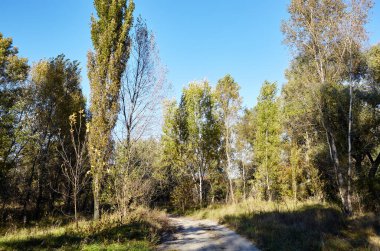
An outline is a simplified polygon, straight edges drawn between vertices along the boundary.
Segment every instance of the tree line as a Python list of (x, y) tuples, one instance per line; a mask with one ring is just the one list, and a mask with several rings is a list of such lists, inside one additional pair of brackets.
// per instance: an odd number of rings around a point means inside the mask
[[(180, 211), (198, 208), (217, 203), (234, 203), (251, 197), (275, 202), (290, 199), (297, 201), (312, 199), (336, 202), (347, 215), (360, 211), (379, 211), (380, 180), (378, 171), (380, 163), (379, 139), (380, 69), (380, 45), (366, 47), (367, 35), (365, 28), (373, 2), (366, 0), (343, 1), (292, 0), (288, 8), (289, 18), (281, 24), (285, 40), (294, 56), (285, 74), (286, 82), (281, 88), (274, 82), (264, 81), (255, 107), (243, 108), (239, 85), (231, 75), (224, 76), (214, 85), (206, 81), (192, 82), (184, 88), (179, 101), (166, 99), (167, 85), (165, 67), (161, 64), (153, 33), (141, 17), (133, 18), (134, 2), (124, 0), (116, 1), (94, 0), (96, 15), (91, 18), (91, 37), (94, 47), (88, 54), (88, 75), (91, 90), (89, 106), (82, 92), (79, 62), (70, 60), (63, 55), (39, 61), (30, 66), (25, 58), (20, 57), (10, 38), (0, 37), (0, 203), (0, 216), (3, 223), (14, 220), (27, 222), (49, 215), (73, 215), (76, 221), (80, 215), (92, 215), (97, 220), (104, 212), (118, 212), (122, 221), (135, 206), (142, 205)], [(159, 110), (163, 103), (162, 133), (160, 137), (153, 137), (151, 131), (160, 125)]]

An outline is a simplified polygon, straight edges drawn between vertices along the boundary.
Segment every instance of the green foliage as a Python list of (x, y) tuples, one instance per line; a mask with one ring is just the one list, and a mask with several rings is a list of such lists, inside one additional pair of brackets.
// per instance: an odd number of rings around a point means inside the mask
[(89, 148), (91, 167), (93, 178), (94, 214), (95, 219), (99, 219), (99, 200), (102, 177), (106, 167), (108, 166), (112, 147), (111, 142), (111, 133), (116, 123), (119, 109), (119, 97), (121, 85), (121, 79), (126, 67), (130, 52), (129, 32), (132, 26), (134, 5), (133, 1), (123, 0), (119, 1), (95, 0), (94, 5), (97, 13), (97, 17), (92, 16), (91, 23), (91, 37), (95, 51), (88, 54), (88, 76), (90, 81), (91, 93), (91, 103), (90, 110), (92, 118), (90, 123)]
[[(312, 116), (317, 119), (314, 132), (323, 132), (326, 138), (326, 143), (324, 147), (330, 158), (328, 165), (332, 167), (333, 173), (326, 172), (326, 178), (330, 180), (336, 179), (336, 183), (330, 182), (329, 190), (336, 190), (343, 209), (347, 214), (352, 214), (352, 209), (353, 153), (353, 128), (355, 112), (353, 108), (354, 95), (352, 90), (364, 75), (359, 74), (362, 61), (362, 47), (367, 38), (365, 26), (368, 21), (368, 14), (373, 4), (372, 0), (356, 1), (345, 1), (341, 0), (335, 1), (299, 1), (295, 0), (290, 3), (288, 10), (291, 17), (283, 25), (283, 30), (285, 37), (285, 41), (296, 53), (296, 65), (301, 67), (298, 72), (302, 73), (301, 69), (307, 69), (303, 72), (306, 85), (313, 93), (311, 105), (316, 111)], [(348, 103), (347, 96), (343, 90), (348, 82)], [(312, 118), (309, 122), (314, 122)]]
[(236, 129), (236, 125), (238, 117), (238, 113), (241, 108), (241, 98), (239, 92), (240, 87), (234, 80), (230, 75), (226, 75), (225, 77), (219, 80), (217, 85), (215, 89), (215, 94), (217, 102), (217, 108), (221, 122), (222, 126), (222, 139), (224, 144), (225, 156), (225, 160), (221, 164), (223, 165), (229, 181), (229, 195), (231, 201), (234, 202), (235, 200), (234, 191), (232, 181), (232, 177), (234, 172), (233, 163), (235, 153), (234, 144), (234, 137)]
[(210, 170), (216, 167), (220, 142), (220, 125), (217, 119), (214, 107), (215, 103), (211, 90), (211, 88), (207, 82), (201, 83), (190, 83), (188, 87), (183, 90), (183, 94), (178, 108), (179, 116), (179, 142), (182, 169), (183, 168), (186, 174), (193, 178), (194, 182), (199, 184), (197, 186), (199, 197), (198, 201), (201, 207), (204, 201), (203, 197), (205, 194), (204, 180)]
[(181, 180), (174, 188), (171, 194), (171, 195), (170, 199), (172, 204), (176, 211), (180, 213), (184, 213), (188, 210), (194, 209), (197, 201), (197, 196), (196, 192), (194, 188), (194, 182), (188, 177), (184, 176)]
[(183, 175), (183, 171), (181, 168), (181, 160), (179, 150), (180, 150), (179, 143), (179, 125), (178, 108), (176, 102), (168, 99), (165, 103), (164, 114), (164, 118), (160, 143), (159, 166), (155, 173), (155, 177), (158, 182), (158, 185), (156, 202), (162, 206), (162, 204), (171, 207), (172, 205), (172, 194), (174, 189), (180, 182)]
[[(339, 160), (340, 164), (339, 169), (343, 174), (347, 169), (347, 133), (348, 129), (347, 114), (349, 107), (349, 87), (343, 83), (330, 83), (321, 87), (310, 83), (310, 79), (313, 79), (313, 73), (308, 73), (311, 63), (307, 57), (297, 57), (286, 74), (288, 82), (284, 87), (282, 95), (283, 99), (284, 120), (283, 121), (284, 129), (289, 139), (288, 144), (301, 150), (301, 172), (298, 183), (298, 190), (306, 192), (300, 197), (315, 196), (337, 201), (338, 187), (336, 183), (336, 173), (332, 166), (329, 145), (326, 141), (326, 125), (332, 131), (336, 149), (340, 153)], [(374, 60), (377, 56), (376, 49), (372, 48), (362, 55), (362, 65), (354, 75), (356, 83), (353, 92), (352, 114), (354, 123), (352, 128), (352, 156), (355, 165), (352, 174), (352, 180), (356, 191), (362, 198), (352, 200), (355, 208), (365, 205), (372, 208), (379, 203), (375, 198), (369, 171), (375, 162), (374, 157), (372, 162), (365, 159), (369, 156), (378, 156), (378, 139), (377, 121), (379, 117), (377, 106), (379, 99), (378, 85), (375, 81), (376, 75)]]
[(21, 121), (23, 117), (22, 111), (24, 106), (23, 100), (21, 96), (23, 92), (23, 82), (27, 77), (29, 67), (27, 64), (27, 59), (19, 57), (17, 48), (12, 45), (12, 38), (5, 38), (0, 32), (0, 191), (0, 200), (4, 201), (11, 195), (5, 191), (10, 192), (8, 185), (9, 178), (7, 176), (10, 169), (15, 167), (18, 161), (19, 152), (21, 147), (18, 143), (22, 140), (20, 134), (22, 129), (22, 125)]
[[(29, 95), (28, 98), (32, 109), (30, 115), (33, 120), (31, 127), (31, 132), (35, 135), (36, 139), (25, 146), (25, 152), (24, 163), (32, 167), (30, 170), (27, 186), (27, 193), (25, 197), (24, 208), (30, 203), (30, 193), (36, 189), (38, 195), (36, 199), (35, 217), (39, 217), (42, 211), (46, 210), (47, 205), (43, 205), (42, 201), (46, 200), (52, 193), (51, 188), (63, 194), (69, 193), (71, 186), (65, 187), (66, 180), (63, 179), (61, 166), (63, 162), (58, 151), (62, 147), (61, 142), (71, 156), (75, 151), (71, 143), (71, 126), (68, 118), (74, 113), (85, 110), (85, 102), (80, 85), (80, 71), (78, 62), (66, 59), (64, 55), (60, 55), (55, 58), (47, 60), (42, 60), (33, 66), (31, 74), (32, 83), (28, 88)], [(84, 138), (85, 128), (84, 125), (75, 137)], [(38, 185), (34, 187), (33, 181), (37, 181)], [(85, 125), (85, 118), (83, 122)]]
[(367, 56), (368, 66), (372, 76), (375, 83), (380, 83), (380, 44), (378, 44), (376, 45), (371, 47), (367, 53), (366, 56)]
[[(211, 88), (207, 82), (201, 83), (190, 83), (188, 87), (183, 90), (180, 104), (177, 106), (174, 101), (167, 103), (166, 110), (164, 117), (163, 135), (161, 139), (162, 149), (163, 150), (161, 162), (163, 166), (162, 174), (167, 175), (166, 188), (169, 192), (174, 190), (173, 185), (179, 185), (184, 178), (187, 182), (190, 178), (197, 189), (198, 198), (198, 202), (201, 207), (206, 200), (207, 192), (205, 182), (218, 163), (218, 152), (220, 148), (220, 135), (221, 131), (215, 108), (215, 102)], [(181, 193), (182, 188), (178, 188), (175, 192), (177, 194)], [(171, 198), (178, 197), (171, 194)], [(175, 204), (183, 204), (182, 201)]]
[(257, 164), (257, 170), (255, 173), (255, 179), (262, 195), (265, 198), (270, 200), (274, 198), (279, 194), (278, 179), (279, 175), (280, 153), (280, 140), (281, 128), (279, 110), (279, 105), (276, 97), (277, 89), (277, 85), (274, 83), (264, 82), (258, 99), (258, 103), (255, 108), (255, 139), (254, 143), (255, 157), (255, 161)]
[(242, 100), (239, 93), (240, 87), (234, 80), (231, 75), (227, 75), (219, 80), (216, 86), (215, 90), (215, 94), (217, 101), (217, 105), (219, 106), (221, 118), (225, 125), (225, 127), (233, 127), (232, 121), (237, 118), (237, 114), (240, 109)]
[(85, 106), (85, 99), (82, 93), (80, 85), (80, 73), (79, 62), (66, 59), (64, 55), (60, 55), (49, 60), (42, 60), (33, 67), (31, 72), (33, 84), (30, 91), (33, 93), (33, 104), (35, 108), (36, 119), (35, 123), (40, 125), (41, 129), (45, 127), (51, 133), (58, 134), (58, 131), (61, 131), (62, 136), (69, 136), (70, 127), (69, 122), (70, 115), (79, 111), (84, 110)]

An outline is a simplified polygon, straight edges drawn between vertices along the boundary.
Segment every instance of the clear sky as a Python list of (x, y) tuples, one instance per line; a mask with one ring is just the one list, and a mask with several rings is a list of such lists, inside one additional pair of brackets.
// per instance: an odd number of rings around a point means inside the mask
[[(284, 83), (284, 71), (289, 64), (290, 54), (286, 46), (282, 44), (283, 37), (280, 31), (281, 20), (287, 19), (287, 6), (290, 0), (269, 0), (265, 1), (253, 0), (194, 0), (190, 1), (180, 0), (135, 0), (136, 7), (135, 16), (140, 15), (147, 21), (148, 27), (154, 31), (163, 64), (168, 68), (168, 79), (174, 88), (170, 94), (178, 99), (183, 88), (189, 81), (208, 79), (212, 84), (229, 72), (241, 86), (241, 94), (244, 100), (243, 104), (248, 107), (252, 107), (256, 102), (260, 87), (264, 80), (277, 81), (279, 85)], [(0, 0), (0, 31), (7, 37), (12, 37), (21, 55), (28, 58), (30, 63), (36, 62), (40, 59), (53, 57), (63, 53), (69, 58), (80, 62), (82, 67), (82, 84), (84, 92), (88, 97), (89, 87), (86, 72), (86, 53), (91, 48), (90, 31), (90, 15), (94, 12), (91, 0)], [(371, 14), (371, 21), (368, 26), (370, 39), (368, 45), (380, 42), (380, 4), (378, 0)]]

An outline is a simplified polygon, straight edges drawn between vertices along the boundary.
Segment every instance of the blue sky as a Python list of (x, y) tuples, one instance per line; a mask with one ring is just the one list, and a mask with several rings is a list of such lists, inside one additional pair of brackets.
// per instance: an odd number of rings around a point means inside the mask
[[(237, 1), (225, 0), (198, 0), (186, 1), (164, 0), (135, 0), (136, 7), (135, 16), (140, 14), (147, 21), (148, 27), (154, 31), (159, 49), (162, 62), (168, 69), (168, 79), (172, 85), (171, 96), (179, 98), (182, 88), (190, 81), (207, 79), (213, 84), (227, 73), (231, 74), (241, 86), (241, 94), (244, 100), (243, 104), (248, 107), (252, 107), (256, 102), (260, 87), (264, 80), (277, 81), (279, 85), (284, 83), (284, 71), (289, 64), (290, 54), (286, 46), (282, 44), (283, 37), (280, 31), (281, 20), (287, 19), (287, 6), (290, 0), (272, 0), (264, 1), (242, 0)], [(84, 92), (88, 96), (89, 88), (86, 72), (86, 53), (91, 48), (90, 31), (90, 16), (93, 12), (92, 1), (88, 0), (0, 0), (0, 31), (7, 37), (12, 37), (21, 55), (28, 58), (31, 63), (63, 53), (70, 59), (80, 61), (82, 68), (82, 84)], [(380, 3), (376, 3), (371, 15), (371, 22), (367, 25), (370, 37), (368, 45), (380, 42)]]

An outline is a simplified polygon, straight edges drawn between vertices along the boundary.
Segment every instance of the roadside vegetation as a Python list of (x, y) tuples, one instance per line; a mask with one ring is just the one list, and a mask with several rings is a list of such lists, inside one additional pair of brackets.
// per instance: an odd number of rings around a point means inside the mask
[(231, 205), (223, 205), (213, 206), (191, 213), (190, 216), (200, 219), (211, 219), (224, 224), (255, 243), (261, 250), (377, 250), (380, 246), (380, 220), (378, 216), (374, 214), (357, 215), (352, 217), (346, 217), (339, 208), (328, 203), (323, 203), (316, 201), (309, 201), (294, 203), (293, 201), (273, 202), (269, 203), (264, 201), (250, 199), (243, 202)]
[(161, 212), (144, 208), (138, 208), (129, 213), (127, 218), (121, 220), (120, 215), (104, 215), (100, 221), (85, 220), (81, 220), (75, 223), (64, 218), (52, 218), (37, 222), (28, 227), (9, 226), (1, 229), (0, 246), (0, 250), (103, 250), (153, 250), (163, 232), (170, 229), (167, 221), (166, 214)]

